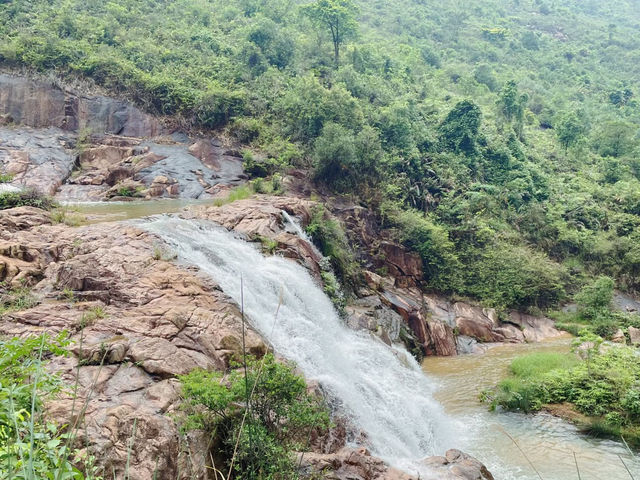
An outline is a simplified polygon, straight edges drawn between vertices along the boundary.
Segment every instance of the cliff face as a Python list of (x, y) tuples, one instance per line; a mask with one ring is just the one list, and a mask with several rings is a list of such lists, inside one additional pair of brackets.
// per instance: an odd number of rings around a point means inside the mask
[(19, 76), (0, 74), (0, 171), (12, 176), (11, 185), (36, 189), (46, 194), (70, 201), (165, 197), (194, 199), (206, 197), (216, 193), (220, 185), (235, 185), (247, 179), (242, 170), (242, 161), (237, 151), (224, 146), (218, 139), (208, 137), (192, 139), (182, 134), (173, 134), (158, 120), (126, 102), (100, 96), (86, 96), (41, 80), (34, 80)]
[(5, 123), (13, 123), (38, 128), (54, 127), (69, 132), (88, 130), (96, 132), (133, 137), (152, 137), (162, 134), (164, 130), (160, 123), (153, 117), (126, 102), (102, 96), (85, 96), (68, 89), (63, 89), (51, 83), (7, 74), (0, 74), (0, 115)]

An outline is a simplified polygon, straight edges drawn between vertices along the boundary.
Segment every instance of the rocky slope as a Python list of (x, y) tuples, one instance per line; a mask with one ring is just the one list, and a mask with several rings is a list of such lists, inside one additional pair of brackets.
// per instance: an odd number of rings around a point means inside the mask
[(199, 198), (215, 193), (217, 184), (237, 184), (246, 179), (242, 169), (242, 161), (238, 152), (225, 146), (215, 138), (202, 138), (192, 139), (182, 134), (173, 134), (157, 120), (126, 102), (100, 96), (87, 96), (42, 80), (38, 81), (19, 76), (0, 74), (0, 171), (13, 177), (11, 185), (36, 189), (49, 195), (55, 195), (62, 199), (79, 201), (139, 197), (144, 198), (163, 197)]
[[(70, 357), (53, 359), (51, 366), (69, 386), (68, 395), (48, 404), (49, 414), (59, 422), (77, 427), (81, 437), (78, 441), (89, 447), (105, 471), (123, 472), (130, 454), (130, 479), (150, 479), (156, 471), (159, 479), (203, 478), (208, 459), (206, 445), (195, 434), (186, 439), (179, 436), (173, 417), (179, 397), (176, 376), (197, 367), (225, 370), (231, 357), (240, 352), (240, 321), (237, 306), (212, 284), (190, 269), (182, 268), (171, 262), (172, 254), (159, 246), (154, 238), (134, 227), (119, 222), (74, 228), (52, 224), (47, 212), (28, 207), (0, 211), (0, 278), (6, 285), (30, 287), (39, 304), (27, 310), (7, 313), (0, 318), (0, 331), (9, 336), (69, 331), (73, 342)], [(279, 209), (302, 215), (310, 203), (299, 199), (264, 198), (243, 204), (207, 209), (193, 209), (183, 215), (215, 220), (250, 236), (256, 232), (279, 239), (280, 248), (301, 262), (312, 264), (317, 261), (308, 244), (287, 230)], [(365, 451), (345, 448), (343, 440), (331, 442), (328, 453), (307, 454), (302, 464), (307, 471), (331, 469), (334, 479), (409, 479), (413, 477), (388, 467)], [(471, 479), (491, 478), (479, 462), (461, 454), (424, 460), (434, 468), (434, 478)], [(255, 332), (250, 331), (246, 340), (249, 350), (258, 356), (268, 348)], [(77, 380), (77, 394), (75, 402), (71, 394)], [(181, 454), (189, 446), (191, 455)]]

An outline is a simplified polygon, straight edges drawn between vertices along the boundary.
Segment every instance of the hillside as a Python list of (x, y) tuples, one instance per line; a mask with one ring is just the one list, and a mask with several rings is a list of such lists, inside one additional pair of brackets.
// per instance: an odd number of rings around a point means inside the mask
[(618, 288), (634, 293), (640, 286), (640, 160), (638, 156), (640, 111), (635, 94), (640, 66), (639, 2), (515, 1), (429, 2), (401, 0), (392, 3), (338, 1), (346, 28), (338, 35), (338, 59), (325, 18), (301, 2), (278, 0), (241, 0), (223, 3), (215, 0), (82, 2), (74, 0), (32, 1), (15, 0), (4, 4), (0, 14), (0, 62), (6, 67), (24, 67), (67, 77), (86, 77), (109, 92), (131, 99), (150, 113), (170, 116), (189, 129), (220, 129), (248, 146), (244, 164), (253, 175), (264, 176), (293, 167), (309, 168), (315, 180), (337, 194), (349, 194), (376, 212), (384, 226), (397, 230), (397, 237), (424, 257), (426, 286), (434, 290), (472, 297), (496, 307), (555, 307), (599, 274), (614, 277)]

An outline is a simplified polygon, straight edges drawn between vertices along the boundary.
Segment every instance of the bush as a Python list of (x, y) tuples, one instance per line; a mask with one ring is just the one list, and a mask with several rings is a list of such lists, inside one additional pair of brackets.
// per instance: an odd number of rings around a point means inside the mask
[(41, 194), (34, 190), (27, 190), (25, 191), (0, 193), (0, 210), (24, 206), (30, 206), (47, 210), (53, 209), (56, 205), (53, 199)]
[(357, 272), (357, 265), (347, 238), (345, 233), (341, 225), (336, 219), (332, 218), (323, 206), (318, 205), (312, 209), (312, 216), (310, 221), (305, 230), (319, 249), (322, 254), (329, 259), (331, 266), (341, 281), (346, 285), (351, 285), (355, 283)]
[[(491, 402), (491, 408), (501, 407), (506, 409), (527, 412), (539, 410), (544, 404), (569, 402), (581, 413), (594, 418), (587, 426), (588, 430), (595, 429), (604, 432), (609, 436), (631, 436), (636, 442), (640, 418), (640, 360), (635, 349), (630, 347), (617, 347), (607, 349), (601, 352), (594, 348), (580, 360), (575, 355), (551, 353), (536, 353), (517, 358), (511, 363), (511, 376), (501, 382), (492, 390), (483, 392), (483, 400)], [(581, 344), (583, 340), (593, 340), (594, 336), (589, 334), (576, 343)]]
[(600, 276), (593, 283), (582, 288), (575, 298), (580, 310), (581, 316), (588, 319), (595, 319), (600, 316), (607, 317), (610, 309), (613, 298), (614, 286), (614, 282), (612, 278), (604, 276)]
[[(245, 377), (240, 369), (234, 370), (227, 375), (221, 372), (212, 372), (199, 369), (181, 377), (184, 417), (183, 430), (198, 428), (219, 440), (217, 450), (211, 453), (223, 457), (229, 469), (232, 461), (237, 478), (282, 479), (297, 479), (297, 470), (292, 453), (305, 448), (312, 430), (329, 428), (329, 419), (327, 410), (316, 397), (309, 394), (303, 378), (295, 374), (293, 366), (277, 362), (272, 354), (268, 354), (262, 359), (248, 356)], [(234, 457), (236, 442), (238, 446)]]
[(79, 453), (71, 447), (73, 432), (62, 433), (55, 424), (46, 421), (43, 410), (43, 402), (57, 394), (61, 390), (62, 386), (58, 377), (49, 373), (46, 368), (46, 359), (53, 355), (65, 355), (68, 342), (66, 332), (52, 338), (46, 335), (24, 338), (0, 339), (0, 478), (23, 478), (27, 479), (62, 478), (78, 480), (98, 479), (92, 456), (85, 457), (84, 474), (72, 463)]

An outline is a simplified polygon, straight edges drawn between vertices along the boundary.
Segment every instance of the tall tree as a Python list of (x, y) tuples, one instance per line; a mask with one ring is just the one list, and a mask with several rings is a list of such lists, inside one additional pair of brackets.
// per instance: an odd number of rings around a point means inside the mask
[(523, 126), (524, 122), (524, 112), (525, 106), (529, 98), (527, 94), (520, 94), (516, 82), (512, 80), (507, 82), (501, 91), (497, 102), (499, 115), (509, 124), (513, 124), (518, 137), (522, 137)]
[(585, 127), (583, 123), (575, 112), (565, 113), (561, 115), (555, 127), (555, 131), (559, 141), (566, 153), (569, 147), (575, 145), (585, 132)]
[(334, 59), (337, 66), (339, 61), (340, 47), (348, 37), (355, 35), (358, 25), (355, 18), (358, 12), (358, 9), (353, 0), (318, 0), (314, 2), (303, 7), (303, 13), (307, 15), (316, 26), (329, 29), (331, 34), (334, 50)]

